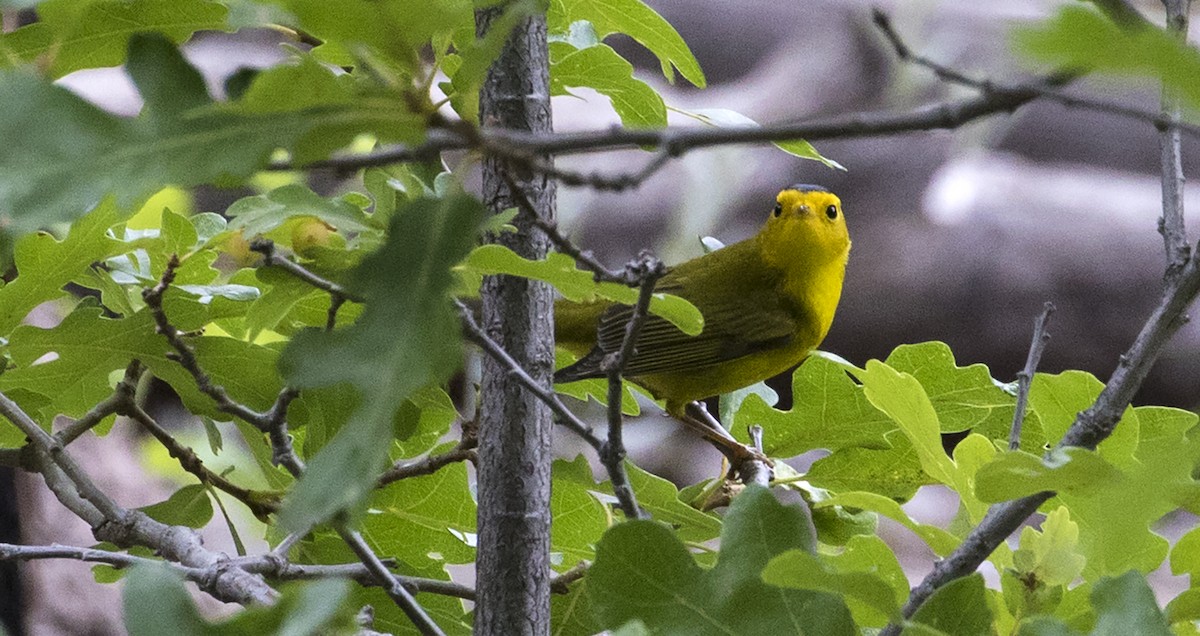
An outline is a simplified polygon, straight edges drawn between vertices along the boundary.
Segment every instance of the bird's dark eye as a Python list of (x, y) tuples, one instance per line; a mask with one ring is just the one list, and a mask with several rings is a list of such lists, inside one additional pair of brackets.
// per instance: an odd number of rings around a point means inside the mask
[(782, 205), (777, 203), (773, 210), (773, 214), (776, 218), (777, 217), (781, 216), (783, 210)]
[(826, 214), (829, 219), (836, 219), (838, 214), (838, 210), (836, 205), (829, 205), (826, 209)]

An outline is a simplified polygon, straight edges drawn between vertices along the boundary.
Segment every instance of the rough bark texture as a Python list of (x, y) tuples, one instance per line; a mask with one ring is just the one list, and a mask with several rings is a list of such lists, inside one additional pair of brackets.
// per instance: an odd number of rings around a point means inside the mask
[[(478, 599), (475, 622), (475, 634), (548, 634), (549, 628), (550, 447), (552, 422), (550, 409), (519, 385), (504, 367), (488, 356), (483, 361), (478, 477)], [(491, 68), (480, 96), (480, 121), (485, 125), (542, 132), (552, 130), (545, 20), (539, 15), (520, 24)], [(549, 286), (524, 279), (496, 276), (485, 279), (482, 290), (482, 326), (539, 382), (549, 382), (554, 371), (553, 292)], [(515, 206), (501, 171), (507, 167), (491, 157), (483, 165), (483, 199), (494, 213)], [(512, 174), (543, 218), (553, 219), (555, 204), (555, 184), (541, 175)], [(494, 238), (527, 258), (544, 258), (550, 246), (544, 235), (518, 220), (519, 231)], [(497, 14), (490, 10), (477, 13), (478, 33), (484, 33)]]

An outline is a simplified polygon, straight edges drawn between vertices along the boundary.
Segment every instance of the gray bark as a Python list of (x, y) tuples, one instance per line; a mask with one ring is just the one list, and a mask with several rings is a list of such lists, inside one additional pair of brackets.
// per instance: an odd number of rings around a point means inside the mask
[[(523, 389), (503, 365), (486, 355), (483, 360), (478, 476), (478, 530), (476, 634), (549, 634), (550, 588), (549, 543), (550, 522), (551, 410), (533, 394)], [(542, 132), (552, 131), (545, 17), (537, 16), (519, 24), (490, 70), (480, 96), (481, 125)], [(550, 383), (554, 367), (553, 290), (546, 284), (501, 275), (485, 278), (482, 290), (482, 327), (540, 383)], [(483, 199), (494, 213), (516, 206), (501, 171), (509, 169), (502, 161), (488, 156), (483, 165)], [(546, 238), (519, 215), (517, 231), (492, 238), (527, 258), (544, 258), (550, 246)], [(555, 206), (555, 184), (541, 175), (518, 173), (511, 174), (542, 217), (553, 220)], [(477, 31), (482, 35), (498, 14), (493, 9), (477, 12)]]

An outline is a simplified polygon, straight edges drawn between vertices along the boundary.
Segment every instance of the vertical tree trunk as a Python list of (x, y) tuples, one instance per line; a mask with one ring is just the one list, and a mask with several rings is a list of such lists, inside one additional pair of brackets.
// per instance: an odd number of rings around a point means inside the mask
[[(551, 411), (510, 377), (505, 367), (486, 355), (483, 360), (478, 478), (478, 530), (476, 634), (534, 635), (549, 633), (550, 439), (552, 424)], [(480, 96), (481, 125), (544, 132), (552, 130), (545, 17), (538, 15), (518, 25), (488, 75)], [(550, 382), (554, 370), (553, 291), (548, 285), (519, 278), (496, 276), (485, 278), (482, 290), (483, 328), (539, 381)], [(507, 169), (503, 162), (488, 157), (483, 164), (483, 197), (494, 214), (516, 205), (501, 172)], [(555, 183), (538, 174), (513, 174), (541, 217), (553, 220), (555, 205)], [(545, 258), (550, 243), (519, 216), (518, 231), (493, 238), (527, 258)], [(482, 35), (499, 13), (495, 9), (477, 12), (477, 32)]]

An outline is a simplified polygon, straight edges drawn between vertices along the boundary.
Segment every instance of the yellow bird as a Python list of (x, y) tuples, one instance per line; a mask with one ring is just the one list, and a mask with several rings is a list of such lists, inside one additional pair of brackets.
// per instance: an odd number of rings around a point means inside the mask
[[(680, 296), (695, 305), (705, 318), (703, 332), (690, 337), (659, 316), (649, 316), (635, 343), (635, 351), (625, 369), (625, 376), (664, 402), (667, 413), (698, 430), (735, 462), (746, 458), (750, 450), (735, 441), (692, 403), (770, 378), (800, 363), (827, 336), (840, 298), (851, 243), (840, 199), (821, 186), (798, 184), (781, 191), (761, 230), (754, 237), (677, 265), (659, 280), (655, 290)], [(555, 306), (557, 343), (582, 358), (555, 373), (555, 383), (607, 377), (600, 366), (605, 356), (620, 349), (632, 307), (609, 301), (582, 303), (559, 300)]]

